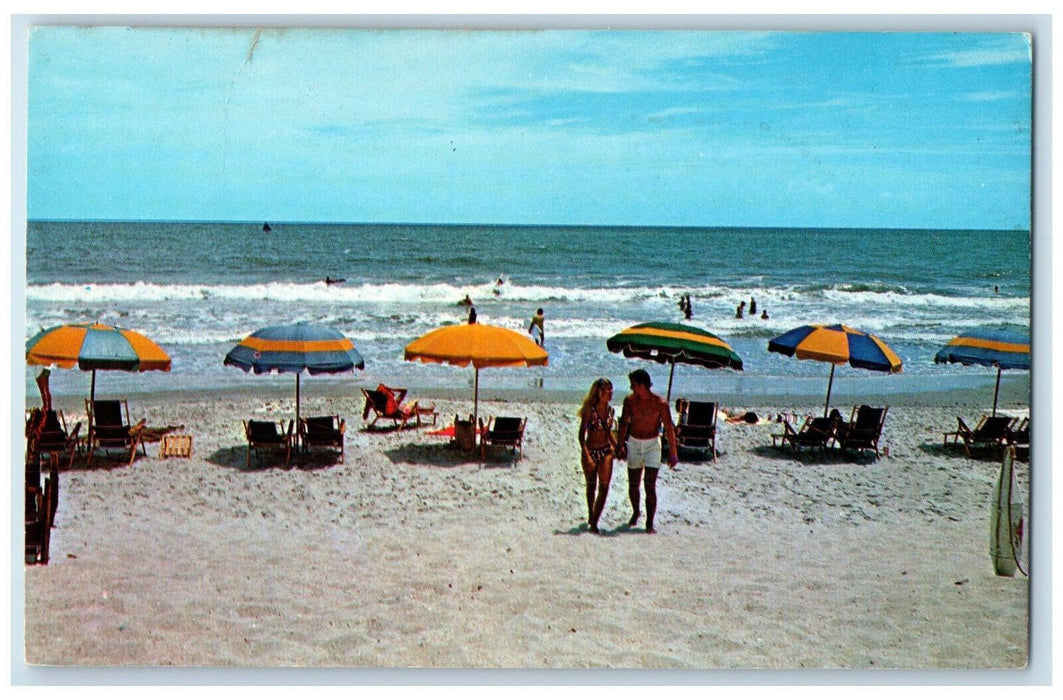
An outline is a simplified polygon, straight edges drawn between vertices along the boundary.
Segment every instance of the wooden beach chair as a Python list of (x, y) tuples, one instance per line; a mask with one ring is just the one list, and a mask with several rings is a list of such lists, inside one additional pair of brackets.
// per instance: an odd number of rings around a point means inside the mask
[(69, 455), (67, 463), (68, 469), (72, 464), (79, 447), (79, 436), (82, 424), (79, 420), (70, 432), (67, 431), (65, 417), (61, 411), (51, 410), (44, 413), (44, 420), (40, 430), (36, 437), (36, 450), (38, 458), (43, 460), (45, 455)]
[(515, 417), (491, 417), (485, 425), (483, 418), (479, 418), (481, 463), (486, 460), (486, 453), (488, 445), (510, 447), (511, 451), (520, 453), (518, 458), (522, 458), (522, 446), (527, 419)]
[(363, 420), (368, 420), (370, 413), (374, 413), (373, 418), (368, 427), (372, 428), (381, 418), (393, 421), (393, 427), (405, 428), (410, 420), (414, 421), (417, 427), (422, 426), (422, 417), (431, 419), (432, 425), (436, 424), (437, 414), (434, 406), (428, 405), (422, 406), (416, 401), (411, 404), (403, 404), (408, 392), (406, 388), (394, 388), (381, 384), (375, 390), (361, 389), (365, 400), (365, 405), (363, 411)]
[[(28, 477), (25, 485), (24, 558), (26, 564), (47, 564), (49, 559), (50, 535), (58, 505), (58, 468), (60, 457), (57, 453), (50, 458), (50, 467), (48, 476), (41, 483), (39, 476), (32, 482)], [(27, 475), (32, 471), (27, 464)]]
[(675, 430), (677, 447), (706, 450), (710, 450), (714, 462), (717, 456), (716, 447), (717, 419), (718, 413), (717, 404), (713, 402), (692, 401), (681, 398), (676, 400), (676, 407), (679, 420), (675, 426)]
[(1009, 431), (1007, 438), (1007, 443), (1015, 448), (1016, 452), (1016, 457), (1024, 460), (1029, 458), (1030, 442), (1030, 432), (1029, 428), (1030, 420), (1028, 417), (1024, 417), (1012, 428)]
[(879, 452), (878, 444), (881, 436), (888, 407), (876, 408), (866, 405), (862, 405), (853, 409), (849, 422), (839, 424), (837, 428), (837, 441), (840, 448), (860, 451), (865, 450), (874, 450), (877, 459)]
[(130, 425), (128, 406), (126, 400), (86, 400), (89, 426), (87, 465), (91, 466), (94, 454), (98, 451), (114, 449), (129, 450), (129, 462), (130, 466), (136, 458), (138, 446), (142, 449), (146, 457), (146, 451), (141, 440), (141, 435), (146, 423), (145, 418), (135, 424)]
[(304, 453), (310, 449), (316, 448), (339, 449), (340, 464), (344, 462), (345, 454), (345, 421), (337, 415), (305, 418), (300, 418), (298, 431), (300, 444)]
[(283, 424), (272, 421), (247, 420), (243, 422), (248, 446), (246, 467), (250, 468), (252, 453), (258, 454), (260, 450), (283, 450), (285, 454), (285, 465), (289, 463), (293, 441), (293, 421), (289, 420), (286, 431), (283, 430)]
[(962, 440), (967, 457), (972, 457), (972, 448), (989, 447), (998, 447), (1002, 448), (1006, 445), (1010, 431), (1017, 421), (1016, 418), (1002, 415), (992, 416), (983, 415), (973, 429), (966, 424), (961, 417), (957, 417), (958, 427), (956, 431), (943, 433), (943, 442), (946, 447), (951, 436), (954, 445)]
[(788, 422), (783, 423), (784, 433), (772, 435), (773, 445), (780, 441), (784, 444), (789, 444), (792, 450), (796, 452), (801, 447), (827, 449), (836, 438), (837, 429), (840, 419), (835, 415), (824, 417), (807, 417), (800, 429), (796, 429)]

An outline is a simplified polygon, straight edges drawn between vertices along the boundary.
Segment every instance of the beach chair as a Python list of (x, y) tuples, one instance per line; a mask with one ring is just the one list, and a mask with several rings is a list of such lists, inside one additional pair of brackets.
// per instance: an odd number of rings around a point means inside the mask
[(1016, 457), (1025, 460), (1029, 458), (1030, 442), (1030, 433), (1029, 429), (1030, 419), (1024, 416), (1015, 426), (1010, 429), (1006, 439), (1007, 443), (1015, 448), (1016, 452)]
[(879, 454), (878, 444), (889, 407), (876, 408), (866, 405), (862, 405), (854, 408), (848, 423), (840, 423), (837, 428), (836, 435), (837, 443), (841, 449), (864, 450), (874, 450), (877, 458)]
[(286, 431), (283, 430), (283, 424), (272, 421), (247, 420), (243, 422), (248, 446), (246, 467), (250, 469), (252, 453), (258, 454), (260, 450), (283, 450), (285, 454), (285, 465), (289, 463), (293, 441), (293, 421), (289, 420)]
[(837, 427), (841, 420), (835, 415), (824, 417), (807, 417), (800, 429), (796, 429), (788, 422), (783, 423), (784, 433), (780, 435), (772, 435), (773, 445), (779, 440), (784, 444), (789, 444), (791, 448), (795, 452), (802, 447), (826, 449), (836, 439)]
[(58, 471), (59, 455), (54, 455), (50, 461), (51, 465), (50, 473), (43, 483), (25, 483), (24, 558), (26, 564), (47, 564), (49, 560), (50, 532), (53, 525), (58, 503)]
[(710, 450), (714, 461), (716, 460), (717, 404), (713, 402), (690, 401), (681, 398), (676, 400), (676, 408), (679, 419), (675, 426), (675, 430), (677, 447), (695, 449)]
[(78, 421), (71, 432), (67, 432), (65, 417), (61, 411), (50, 410), (44, 413), (44, 420), (36, 437), (36, 450), (38, 458), (43, 460), (45, 454), (68, 455), (68, 469), (72, 464), (79, 446), (79, 436), (82, 423)]
[(1012, 445), (1029, 447), (1030, 441), (1030, 436), (1029, 425), (1030, 421), (1028, 417), (1024, 417), (1009, 430), (1006, 440), (1008, 444)]
[(944, 433), (943, 445), (947, 446), (950, 436), (955, 446), (962, 439), (966, 455), (972, 457), (971, 448), (998, 446), (1002, 448), (1006, 445), (1010, 431), (1017, 421), (1016, 418), (1002, 415), (992, 416), (983, 415), (974, 428), (970, 428), (961, 418), (957, 417), (958, 427), (956, 431)]
[(98, 451), (114, 449), (129, 450), (129, 466), (134, 462), (139, 446), (146, 457), (146, 449), (141, 441), (142, 433), (147, 421), (143, 419), (134, 425), (130, 425), (128, 406), (126, 400), (86, 400), (89, 426), (87, 466), (91, 466), (94, 454)]
[(344, 462), (345, 452), (344, 448), (346, 423), (337, 415), (300, 419), (298, 433), (303, 452), (313, 448), (339, 449), (340, 464)]
[(422, 423), (422, 416), (431, 417), (434, 426), (437, 416), (434, 406), (422, 406), (416, 401), (411, 404), (403, 404), (404, 400), (407, 394), (407, 389), (388, 387), (381, 383), (375, 390), (361, 389), (365, 399), (365, 405), (363, 411), (363, 420), (368, 420), (371, 411), (374, 416), (368, 427), (372, 428), (380, 418), (392, 420), (394, 427), (400, 427), (404, 429), (409, 421), (413, 420), (419, 428)]
[(526, 418), (508, 417), (491, 417), (485, 425), (483, 418), (479, 418), (481, 463), (486, 460), (487, 445), (509, 447), (514, 452), (519, 452), (521, 459), (524, 433), (527, 422)]

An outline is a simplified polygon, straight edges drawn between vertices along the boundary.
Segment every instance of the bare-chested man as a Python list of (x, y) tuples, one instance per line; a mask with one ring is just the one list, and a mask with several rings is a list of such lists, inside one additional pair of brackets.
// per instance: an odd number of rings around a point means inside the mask
[(654, 519), (656, 508), (656, 494), (655, 487), (661, 460), (660, 430), (663, 424), (669, 448), (668, 465), (674, 470), (677, 462), (675, 431), (669, 408), (665, 400), (651, 391), (652, 381), (647, 371), (641, 369), (630, 372), (629, 377), (632, 393), (624, 399), (618, 430), (618, 458), (628, 460), (629, 495), (633, 513), (628, 525), (633, 527), (639, 519), (640, 479), (644, 479), (646, 491), (646, 533), (654, 533)]

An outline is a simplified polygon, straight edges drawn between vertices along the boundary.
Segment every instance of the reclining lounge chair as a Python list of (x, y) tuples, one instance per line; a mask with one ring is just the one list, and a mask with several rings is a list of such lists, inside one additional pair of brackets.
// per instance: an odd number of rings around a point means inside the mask
[(798, 431), (788, 422), (783, 423), (784, 433), (772, 435), (773, 445), (779, 440), (784, 444), (789, 444), (792, 450), (796, 451), (802, 447), (826, 449), (836, 438), (837, 430), (840, 420), (836, 415), (824, 417), (808, 417)]
[(836, 432), (838, 444), (841, 449), (864, 450), (874, 450), (877, 458), (879, 454), (878, 443), (881, 435), (888, 407), (876, 408), (866, 405), (862, 405), (853, 409), (849, 422), (839, 424)]
[(978, 447), (1005, 447), (1011, 430), (1017, 421), (1016, 418), (1001, 415), (993, 416), (983, 415), (979, 421), (973, 429), (966, 425), (962, 418), (957, 417), (958, 427), (956, 431), (944, 433), (944, 443), (946, 447), (951, 436), (954, 446), (961, 438), (967, 456), (972, 457), (971, 449)]
[(250, 468), (252, 454), (264, 449), (283, 450), (285, 454), (285, 464), (289, 463), (293, 441), (293, 421), (289, 420), (286, 431), (282, 431), (282, 424), (272, 421), (249, 420), (244, 422), (245, 433), (248, 444), (247, 460), (246, 467)]
[(338, 416), (321, 416), (301, 419), (298, 430), (300, 442), (304, 453), (311, 448), (330, 448), (339, 450), (340, 463), (344, 462), (345, 452), (344, 447), (346, 422)]
[(481, 463), (486, 460), (487, 445), (509, 446), (514, 453), (518, 451), (521, 459), (524, 432), (527, 422), (526, 418), (508, 417), (491, 417), (485, 425), (483, 418), (479, 418), (481, 458)]
[(141, 441), (141, 435), (146, 423), (144, 419), (130, 426), (128, 404), (123, 400), (86, 400), (89, 425), (87, 465), (91, 466), (95, 451), (112, 449), (129, 450), (129, 464), (131, 465), (136, 457), (138, 447), (147, 455), (146, 450)]
[(676, 400), (676, 408), (679, 419), (675, 426), (677, 447), (707, 450), (711, 450), (712, 460), (716, 460), (717, 405), (713, 402), (690, 401), (682, 398)]
[(368, 427), (372, 428), (380, 418), (393, 420), (393, 427), (400, 427), (404, 429), (409, 421), (413, 420), (419, 428), (422, 424), (421, 416), (431, 417), (433, 426), (436, 422), (437, 415), (434, 406), (421, 406), (416, 401), (411, 404), (403, 404), (408, 389), (402, 388), (392, 388), (380, 383), (376, 390), (361, 389), (365, 399), (365, 405), (363, 411), (363, 420), (367, 420), (371, 411), (374, 416)]

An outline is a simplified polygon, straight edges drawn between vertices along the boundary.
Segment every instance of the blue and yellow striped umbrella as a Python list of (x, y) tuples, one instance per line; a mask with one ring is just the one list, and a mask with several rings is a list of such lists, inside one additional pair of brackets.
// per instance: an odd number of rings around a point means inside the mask
[(296, 373), (296, 421), (299, 421), (300, 389), (300, 373), (306, 371), (312, 375), (327, 373), (332, 374), (364, 369), (364, 359), (355, 348), (353, 342), (340, 332), (326, 326), (304, 322), (292, 324), (272, 326), (260, 329), (245, 338), (225, 356), (224, 364), (257, 374), (270, 373)]
[(841, 324), (829, 325), (805, 325), (791, 330), (769, 341), (768, 350), (803, 360), (808, 359), (832, 363), (824, 416), (828, 411), (835, 366), (847, 364), (853, 367), (889, 373), (902, 372), (902, 362), (893, 350), (876, 336)]
[(136, 331), (115, 327), (100, 323), (83, 323), (56, 326), (42, 331), (28, 341), (26, 347), (26, 365), (47, 366), (57, 366), (70, 369), (75, 366), (84, 371), (92, 371), (91, 396), (94, 400), (96, 370), (114, 370), (137, 372), (154, 370), (169, 371), (171, 367), (171, 360), (167, 353), (154, 342)]
[(935, 363), (959, 363), (967, 365), (996, 366), (997, 376), (992, 414), (995, 415), (998, 399), (1001, 370), (1008, 369), (1029, 370), (1031, 366), (1030, 343), (1030, 332), (1003, 328), (977, 328), (955, 337), (936, 354), (934, 359)]
[(712, 369), (729, 368), (741, 371), (743, 367), (742, 360), (726, 341), (703, 329), (688, 325), (666, 322), (646, 322), (625, 329), (607, 340), (607, 347), (610, 352), (621, 353), (626, 357), (635, 357), (671, 365), (666, 401), (670, 401), (672, 382), (676, 363), (696, 365)]

